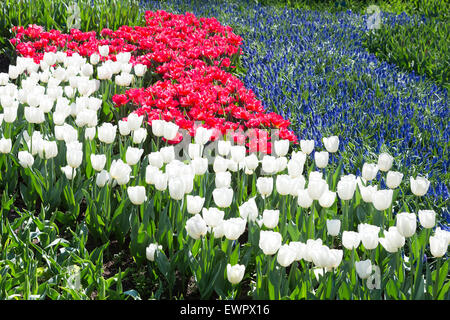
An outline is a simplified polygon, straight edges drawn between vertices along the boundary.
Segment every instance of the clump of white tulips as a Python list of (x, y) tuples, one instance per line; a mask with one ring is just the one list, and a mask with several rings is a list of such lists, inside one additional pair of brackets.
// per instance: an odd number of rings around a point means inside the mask
[[(164, 256), (174, 260), (178, 251), (188, 255), (189, 264), (180, 267), (193, 271), (200, 288), (213, 277), (227, 279), (232, 290), (247, 278), (258, 278), (250, 287), (255, 298), (306, 298), (305, 291), (326, 298), (353, 298), (358, 293), (367, 298), (376, 298), (378, 293), (358, 282), (351, 272), (356, 272), (359, 279), (369, 279), (375, 267), (381, 269), (383, 277), (406, 272), (400, 257), (407, 254), (410, 279), (404, 286), (417, 295), (418, 281), (412, 271), (421, 265), (426, 250), (441, 264), (448, 249), (450, 234), (436, 226), (440, 215), (431, 209), (418, 206), (416, 201), (427, 193), (431, 183), (424, 177), (410, 177), (408, 198), (397, 199), (404, 178), (402, 173), (390, 170), (394, 165), (394, 157), (383, 152), (372, 162), (364, 163), (359, 178), (351, 173), (342, 174), (329, 154), (338, 152), (340, 139), (336, 136), (322, 138), (325, 150), (315, 150), (315, 140), (301, 140), (299, 150), (288, 152), (293, 145), (287, 140), (275, 140), (272, 154), (249, 153), (244, 145), (236, 145), (229, 140), (218, 139), (214, 159), (206, 154), (213, 130), (198, 126), (192, 141), (184, 141), (178, 146), (163, 144), (161, 137), (170, 142), (181, 132), (179, 126), (171, 121), (154, 120), (147, 124), (145, 117), (133, 113), (115, 122), (104, 122), (104, 110), (110, 108), (102, 97), (113, 88), (120, 89), (131, 85), (146, 73), (146, 67), (139, 64), (132, 66), (129, 53), (119, 53), (116, 61), (100, 62), (100, 57), (108, 56), (109, 46), (100, 46), (98, 55), (92, 55), (89, 60), (75, 53), (69, 56), (64, 53), (45, 53), (41, 63), (37, 64), (31, 59), (19, 57), (1, 82), (0, 152), (10, 165), (17, 163), (44, 204), (59, 205), (53, 193), (60, 195), (72, 211), (79, 213), (82, 198), (88, 202), (87, 219), (89, 230), (102, 242), (114, 235), (120, 239), (130, 235), (130, 249), (136, 261), (148, 260), (152, 264), (163, 263)], [(326, 290), (331, 281), (345, 282), (346, 290)], [(250, 259), (255, 259), (255, 269), (249, 271)], [(291, 283), (304, 284), (306, 289), (297, 289)], [(439, 290), (432, 290), (432, 298), (440, 296)], [(387, 190), (381, 187), (380, 179), (385, 179)], [(203, 261), (214, 261), (218, 265), (210, 266)], [(180, 148), (185, 157), (180, 158)]]

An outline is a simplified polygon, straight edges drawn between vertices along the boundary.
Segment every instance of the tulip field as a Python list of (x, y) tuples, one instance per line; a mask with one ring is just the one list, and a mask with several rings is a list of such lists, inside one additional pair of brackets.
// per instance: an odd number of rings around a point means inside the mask
[[(416, 69), (398, 56), (382, 51), (379, 46), (394, 28), (430, 23), (425, 16), (383, 12), (380, 30), (368, 27), (369, 14), (348, 10), (328, 11), (249, 1), (163, 1), (105, 0), (38, 0), (33, 7), (7, 0), (0, 6), (1, 44), (8, 61), (0, 73), (0, 300), (450, 300), (448, 247), (450, 242), (449, 216), (449, 109), (447, 68), (441, 62), (424, 62)], [(448, 35), (439, 54), (445, 58), (449, 43)]]

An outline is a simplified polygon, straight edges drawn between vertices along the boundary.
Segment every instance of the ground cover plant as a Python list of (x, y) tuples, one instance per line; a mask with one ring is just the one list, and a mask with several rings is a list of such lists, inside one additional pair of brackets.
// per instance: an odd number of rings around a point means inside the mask
[[(449, 243), (447, 173), (448, 132), (446, 91), (423, 78), (407, 74), (367, 53), (361, 45), (364, 32), (351, 27), (365, 25), (360, 16), (352, 13), (325, 13), (257, 6), (239, 2), (206, 8), (197, 2), (191, 4), (151, 2), (140, 26), (127, 25), (99, 30), (49, 30), (37, 25), (13, 27), (11, 41), (19, 57), (0, 77), (1, 131), (0, 152), (2, 202), (0, 295), (2, 299), (139, 299), (143, 298), (260, 299), (449, 299), (447, 248)], [(303, 27), (301, 36), (288, 31), (288, 22)], [(409, 117), (398, 130), (399, 112)], [(426, 128), (434, 134), (422, 134)], [(373, 65), (359, 64), (360, 59)]]

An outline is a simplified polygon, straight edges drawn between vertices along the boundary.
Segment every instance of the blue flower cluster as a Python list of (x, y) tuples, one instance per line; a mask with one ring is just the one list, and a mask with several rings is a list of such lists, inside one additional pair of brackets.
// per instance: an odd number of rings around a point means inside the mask
[[(244, 39), (242, 66), (247, 71), (243, 80), (247, 88), (253, 90), (266, 108), (279, 113), (292, 122), (292, 128), (298, 135), (299, 139), (314, 139), (318, 148), (323, 147), (322, 136), (337, 135), (341, 138), (340, 151), (346, 161), (346, 170), (354, 172), (365, 162), (374, 162), (380, 152), (386, 151), (395, 157), (394, 170), (403, 171), (406, 181), (411, 176), (426, 175), (432, 182), (427, 198), (447, 212), (449, 193), (448, 186), (449, 178), (448, 174), (449, 123), (450, 114), (447, 90), (420, 76), (402, 71), (394, 65), (380, 61), (363, 47), (363, 40), (367, 32), (367, 16), (352, 12), (332, 13), (260, 6), (251, 1), (195, 1), (189, 2), (177, 0), (169, 3), (148, 2), (147, 7), (153, 10), (169, 10), (179, 13), (192, 12), (198, 16), (216, 17), (221, 23), (232, 26)], [(383, 14), (381, 23), (392, 25), (407, 23), (416, 18), (403, 14), (398, 16)]]

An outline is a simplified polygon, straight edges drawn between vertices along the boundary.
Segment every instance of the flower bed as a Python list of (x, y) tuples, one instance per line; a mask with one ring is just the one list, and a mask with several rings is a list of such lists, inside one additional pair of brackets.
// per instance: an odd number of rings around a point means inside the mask
[[(266, 113), (250, 91), (220, 64), (197, 58), (177, 57), (169, 61), (144, 60), (145, 52), (117, 52), (113, 44), (97, 42), (92, 33), (73, 32), (60, 38), (94, 44), (90, 55), (71, 51), (32, 52), (32, 58), (19, 57), (9, 73), (0, 75), (0, 103), (2, 107), (0, 150), (2, 204), (0, 265), (6, 270), (0, 281), (0, 298), (88, 299), (96, 292), (98, 299), (139, 297), (136, 291), (122, 286), (123, 272), (107, 279), (102, 271), (103, 255), (113, 241), (137, 266), (143, 266), (149, 286), (142, 291), (149, 298), (177, 298), (186, 296), (188, 285), (194, 280), (196, 298), (314, 299), (444, 299), (449, 291), (447, 251), (450, 239), (449, 233), (436, 225), (440, 217), (432, 210), (423, 210), (423, 197), (430, 189), (430, 180), (420, 176), (405, 176), (397, 170), (392, 155), (384, 152), (379, 154), (376, 161), (363, 163), (360, 174), (343, 173), (343, 159), (338, 157), (343, 141), (337, 136), (324, 137), (319, 145), (313, 140), (302, 139), (295, 145), (295, 137), (287, 129), (289, 122), (274, 113)], [(45, 34), (41, 28), (32, 25), (29, 29), (17, 29), (19, 35), (15, 45), (27, 55), (40, 40), (35, 36)], [(170, 26), (174, 19), (186, 33), (198, 20), (189, 13), (183, 17), (160, 12), (146, 14)], [(150, 73), (163, 77), (147, 88), (125, 89), (134, 81), (139, 86)], [(247, 146), (242, 131), (222, 140), (223, 129), (237, 130), (241, 128), (249, 138)], [(124, 119), (121, 115), (128, 105), (139, 107)], [(278, 138), (269, 142), (268, 129), (279, 129)], [(12, 222), (7, 218), (10, 208), (19, 217)], [(379, 184), (377, 176), (383, 176), (386, 186)], [(182, 131), (188, 132), (176, 146)], [(205, 122), (198, 127), (188, 121)], [(410, 186), (400, 192), (405, 180)], [(212, 21), (215, 29), (225, 30)], [(215, 149), (214, 157), (207, 151)]]

